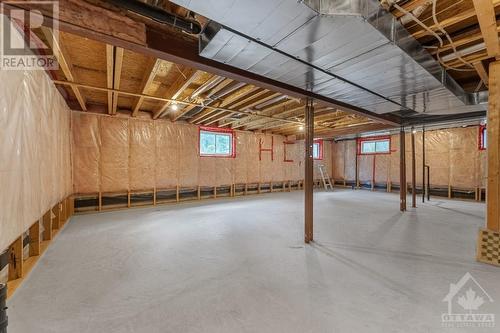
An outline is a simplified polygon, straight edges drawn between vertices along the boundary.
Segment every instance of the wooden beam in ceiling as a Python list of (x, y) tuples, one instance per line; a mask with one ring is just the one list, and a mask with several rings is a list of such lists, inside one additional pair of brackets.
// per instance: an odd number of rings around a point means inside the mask
[[(46, 27), (42, 27), (41, 29), (58, 62), (60, 68), (66, 78), (68, 82), (75, 82), (75, 78), (73, 74), (73, 66), (68, 57), (65, 47), (59, 43), (59, 38), (56, 38), (52, 29)], [(85, 99), (78, 87), (72, 85), (70, 86), (82, 110), (85, 111), (87, 110), (86, 103)]]
[(188, 105), (181, 108), (171, 117), (171, 121), (176, 121), (192, 110), (196, 107), (198, 107), (195, 105)]
[(484, 41), (486, 45), (487, 52), (489, 57), (493, 57), (498, 58), (500, 55), (500, 46), (499, 42), (498, 33), (494, 6), (492, 0), (473, 0), (475, 10), (479, 23)]
[(215, 95), (218, 96), (217, 93), (221, 92), (222, 90), (234, 82), (235, 81), (229, 78), (224, 78), (221, 82), (211, 89), (209, 91), (207, 95), (207, 98), (210, 98)]
[[(472, 18), (476, 16), (476, 9), (472, 8), (464, 11), (457, 15), (452, 16), (440, 22), (440, 26), (444, 29), (451, 26)], [(429, 32), (425, 30), (420, 30), (412, 34), (414, 38), (418, 39), (423, 37), (429, 35)], [(492, 6), (496, 7), (500, 5), (500, 0), (483, 0), (489, 2)], [(429, 26), (430, 29), (435, 31), (439, 28), (434, 24)]]
[(347, 127), (340, 128), (334, 129), (327, 131), (318, 131), (315, 136), (318, 138), (329, 138), (360, 133), (385, 129), (393, 128), (393, 126), (388, 125), (374, 122), (367, 124), (357, 124)]
[[(227, 107), (225, 106), (233, 107), (238, 106), (237, 101), (250, 94), (260, 89), (252, 85), (246, 85), (241, 88), (237, 90), (230, 95), (226, 98), (225, 98), (221, 104), (221, 107)], [(201, 116), (206, 117), (201, 121), (206, 125), (210, 125), (220, 120), (230, 116), (232, 114), (223, 111), (220, 111), (208, 116), (208, 113), (206, 113)], [(210, 121), (208, 120), (213, 119)]]
[[(246, 109), (248, 104), (255, 100), (257, 98), (259, 98), (259, 102), (262, 95), (263, 96), (269, 93), (269, 91), (267, 90), (262, 90), (260, 91), (255, 93), (239, 101), (232, 105), (233, 108), (239, 108)], [(227, 126), (239, 120), (233, 120), (220, 125), (225, 126)]]
[[(273, 114), (273, 116), (283, 118), (290, 118), (291, 116), (302, 115), (303, 115), (303, 111), (305, 107), (305, 105), (300, 105), (291, 107), (286, 107), (282, 110), (278, 112)], [(250, 126), (254, 127), (256, 126), (266, 128), (272, 128), (273, 126), (269, 124), (268, 125), (268, 121), (263, 119), (259, 119), (259, 120), (252, 121), (251, 123), (247, 123), (246, 127), (250, 127)], [(313, 104), (316, 108), (317, 104), (317, 103)]]
[[(107, 84), (107, 88), (113, 89), (114, 65), (114, 46), (110, 45), (111, 44), (106, 44), (106, 68)], [(107, 98), (108, 114), (112, 114), (113, 112), (113, 92), (108, 90), (107, 94)]]
[[(398, 125), (400, 121), (399, 117), (388, 114), (377, 114), (343, 102), (313, 93), (297, 87), (223, 64), (200, 56), (198, 52), (198, 40), (181, 34), (172, 33), (169, 29), (134, 18), (124, 16), (122, 12), (111, 6), (104, 1), (80, 2), (68, 0), (60, 0), (59, 4), (62, 9), (58, 19), (59, 29), (62, 31), (121, 47), (146, 55), (227, 77), (238, 81), (256, 85), (291, 96), (302, 98), (311, 97), (342, 110), (360, 114), (389, 124)], [(42, 11), (44, 17), (43, 24), (47, 26), (54, 26), (54, 20), (50, 13)], [(7, 4), (9, 9), (25, 9), (29, 8), (21, 4)], [(95, 19), (98, 12), (99, 21)]]
[[(267, 107), (263, 109), (258, 113), (260, 114), (273, 115), (279, 115), (282, 111), (287, 109), (287, 107), (297, 107), (297, 101), (295, 100), (284, 100), (278, 104)], [(234, 126), (237, 126), (241, 128), (243, 125), (245, 128), (261, 120), (261, 119), (255, 117), (249, 116), (250, 117), (246, 117), (240, 121), (237, 121), (238, 125), (233, 125), (233, 128), (238, 128)], [(282, 109), (276, 112), (272, 112), (277, 110), (280, 109)], [(302, 110), (305, 107), (301, 105)]]
[[(412, 1), (409, 1), (409, 2), (402, 5), (400, 6), (407, 11), (411, 12), (418, 7), (419, 7), (423, 5), (430, 0), (416, 0)], [(393, 10), (392, 12), (394, 16), (398, 18), (404, 16), (404, 12), (403, 14), (402, 12), (397, 10)]]
[[(466, 34), (462, 34), (455, 36), (451, 36), (454, 45), (459, 51), (459, 47), (469, 44), (476, 42), (480, 42), (484, 39), (480, 30), (470, 33)], [(440, 48), (441, 55), (442, 57), (444, 53), (453, 49), (452, 45), (445, 40), (444, 42), (446, 42), (442, 48)], [(434, 55), (437, 53), (437, 48), (432, 49), (428, 51)], [(497, 21), (497, 32), (500, 32), (500, 21)]]
[[(150, 59), (146, 65), (145, 74), (142, 80), (141, 85), (141, 94), (145, 94), (149, 88), (161, 67), (162, 60), (158, 59)], [(136, 100), (132, 106), (132, 116), (136, 117), (144, 100), (143, 96), (136, 99)]]
[[(462, 56), (462, 57), (465, 61), (469, 63), (473, 63), (489, 59), (490, 58), (487, 54), (485, 49), (466, 56)], [(456, 67), (458, 68), (463, 67), (466, 65), (464, 63), (457, 59), (453, 59), (455, 60), (446, 61), (445, 63), (448, 65), (452, 67)]]
[[(124, 49), (120, 47), (115, 47), (114, 50), (114, 60), (113, 65), (114, 63), (113, 80), (113, 88), (114, 90), (118, 90), (120, 89), (121, 77), (123, 61)], [(112, 110), (111, 114), (116, 114), (117, 110), (119, 94), (115, 92), (114, 91), (113, 96)]]
[(484, 66), (482, 62), (480, 61), (473, 63), (473, 65), (485, 86), (488, 87), (489, 81), (488, 75)]
[[(191, 68), (185, 68), (179, 75), (176, 80), (169, 88), (165, 95), (170, 99), (174, 100), (178, 100), (180, 95), (184, 92), (184, 90), (190, 86), (194, 80), (196, 80), (202, 72)], [(153, 114), (153, 119), (156, 119), (163, 115), (171, 103), (172, 102), (167, 102)], [(178, 119), (182, 116), (182, 108), (177, 112), (171, 115), (171, 120), (174, 121)]]
[[(223, 92), (223, 88), (224, 89), (233, 83), (233, 80), (225, 78), (211, 89), (209, 91), (205, 97), (208, 100), (207, 105), (213, 105), (213, 103), (217, 103), (217, 105), (222, 105), (222, 101), (220, 99), (233, 91), (238, 89), (238, 87), (234, 86), (227, 91)], [(188, 120), (188, 122), (193, 123), (199, 124), (201, 123), (200, 119), (204, 117), (221, 111), (216, 109), (210, 109), (202, 108), (200, 112), (193, 118)], [(211, 98), (214, 97), (214, 99)]]
[[(65, 85), (74, 85), (78, 87), (87, 89), (92, 90), (104, 92), (111, 91), (115, 93), (127, 96), (135, 97), (139, 97), (143, 96), (145, 99), (149, 99), (157, 101), (168, 102), (172, 102), (175, 100), (150, 95), (127, 92), (127, 91), (106, 88), (100, 87), (84, 84), (58, 80), (53, 80), (54, 84)], [(203, 105), (200, 103), (196, 103), (185, 101), (174, 101), (183, 105), (192, 105), (200, 107), (209, 108), (215, 110), (222, 109), (219, 105), (215, 106)], [(301, 124), (301, 122), (294, 120), (276, 118), (272, 116), (261, 115), (260, 117), (272, 120), (277, 120), (281, 121), (285, 123), (292, 123)], [(222, 110), (229, 112), (236, 113), (234, 114), (250, 115), (251, 113), (247, 111), (243, 110), (238, 110), (225, 108)]]
[[(165, 94), (166, 97), (173, 100), (177, 100), (187, 87), (189, 87), (193, 81), (197, 78), (200, 72), (195, 70), (191, 68), (185, 68), (177, 77), (173, 83), (170, 86)], [(153, 113), (153, 119), (156, 119), (162, 116), (170, 105), (172, 103), (170, 102), (165, 103)], [(175, 117), (175, 114), (172, 118), (172, 121)]]
[[(281, 119), (298, 120), (299, 114), (303, 119), (304, 112), (304, 105), (300, 105), (291, 109), (283, 111), (273, 114), (274, 119)], [(283, 122), (261, 118), (260, 117), (259, 121), (252, 122), (252, 126), (246, 126), (247, 129), (251, 128), (257, 130), (270, 130), (279, 127), (283, 126)], [(245, 117), (239, 119), (233, 120), (229, 120), (231, 121), (225, 123), (219, 124), (219, 127), (224, 126), (227, 124), (229, 125), (235, 122), (245, 118)], [(302, 119), (299, 121), (304, 121)]]
[[(245, 109), (250, 109), (257, 105), (261, 104), (272, 99), (277, 97), (281, 95), (280, 93), (274, 93), (270, 95), (252, 103), (246, 106), (245, 105)], [(255, 117), (249, 116), (250, 117), (246, 117), (240, 121), (238, 121), (232, 124), (232, 128), (235, 129), (243, 127), (248, 121), (257, 119)], [(266, 113), (262, 112), (257, 112), (256, 115), (261, 115)]]
[[(220, 112), (222, 110), (212, 109), (202, 109), (200, 112), (190, 119), (187, 122), (192, 123), (198, 124), (202, 122), (204, 118), (216, 112)], [(220, 82), (211, 89), (205, 97), (206, 99), (210, 99), (213, 95), (218, 93), (233, 81), (225, 78), (224, 80)], [(225, 99), (221, 100), (224, 96), (228, 95), (231, 96), (231, 94), (240, 89), (236, 86), (228, 91), (222, 95), (220, 94), (215, 98), (219, 100), (219, 105), (228, 105), (228, 103), (225, 103)], [(207, 105), (211, 105), (214, 101), (214, 100), (207, 102)], [(232, 109), (236, 109), (236, 106), (232, 105)]]

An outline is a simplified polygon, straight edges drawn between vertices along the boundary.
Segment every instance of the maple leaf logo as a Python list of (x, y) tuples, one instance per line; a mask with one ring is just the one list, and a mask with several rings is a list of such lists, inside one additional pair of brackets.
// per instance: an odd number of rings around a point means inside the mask
[(475, 291), (470, 288), (466, 291), (465, 295), (460, 296), (456, 302), (466, 310), (469, 310), (470, 314), (473, 310), (478, 310), (478, 309), (484, 302), (484, 301), (483, 297), (477, 296)]

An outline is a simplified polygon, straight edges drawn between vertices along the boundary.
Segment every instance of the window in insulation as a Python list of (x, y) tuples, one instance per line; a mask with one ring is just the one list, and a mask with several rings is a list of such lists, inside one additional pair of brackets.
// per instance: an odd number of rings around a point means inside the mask
[(486, 126), (480, 126), (479, 144), (479, 148), (480, 150), (484, 150), (487, 149), (487, 130)]
[(323, 141), (321, 140), (315, 140), (313, 143), (313, 159), (318, 160), (322, 160), (323, 158)]
[(390, 153), (390, 138), (381, 138), (379, 139), (368, 138), (364, 139), (360, 139), (358, 142), (358, 154), (385, 154)]
[(199, 142), (200, 156), (230, 157), (234, 157), (234, 143), (233, 145), (234, 136), (232, 131), (217, 131), (216, 129), (212, 129), (208, 130), (200, 129)]

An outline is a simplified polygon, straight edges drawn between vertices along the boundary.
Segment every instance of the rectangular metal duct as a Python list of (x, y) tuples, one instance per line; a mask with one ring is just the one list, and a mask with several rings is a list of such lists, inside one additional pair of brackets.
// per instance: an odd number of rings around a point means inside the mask
[(381, 8), (377, 0), (267, 0), (172, 0), (178, 4), (211, 19), (200, 38), (200, 55), (220, 62), (282, 82), (380, 114), (394, 112), (415, 112), (429, 114), (444, 114), (486, 111), (485, 94), (467, 94), (400, 24), (390, 13)]

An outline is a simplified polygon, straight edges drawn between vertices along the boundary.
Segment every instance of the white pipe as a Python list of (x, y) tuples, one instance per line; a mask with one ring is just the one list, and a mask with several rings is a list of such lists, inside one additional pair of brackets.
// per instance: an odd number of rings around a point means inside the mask
[(395, 4), (396, 4), (402, 0), (381, 0), (381, 5), (384, 9), (389, 10)]
[(203, 84), (197, 89), (194, 91), (190, 97), (192, 99), (196, 98), (198, 95), (209, 89), (210, 89), (222, 81), (224, 78), (219, 76), (215, 76), (213, 77)]
[(394, 7), (406, 15), (410, 16), (414, 21), (432, 35), (438, 40), (441, 47), (443, 46), (443, 42), (440, 36), (438, 35), (431, 29), (421, 21), (417, 18), (414, 15), (403, 8), (396, 4), (394, 4)]
[(452, 53), (445, 56), (441, 57), (442, 62), (449, 62), (449, 61), (457, 59), (459, 56), (462, 57), (482, 50), (485, 49), (485, 43), (483, 42), (478, 44), (477, 44), (461, 50), (457, 51), (456, 53)]
[[(413, 16), (417, 18), (419, 18), (426, 9), (432, 4), (432, 0), (430, 0), (419, 6), (412, 11)], [(402, 17), (401, 16), (400, 23), (403, 25), (405, 25), (413, 21), (413, 19), (411, 15), (410, 15), (407, 14)]]

